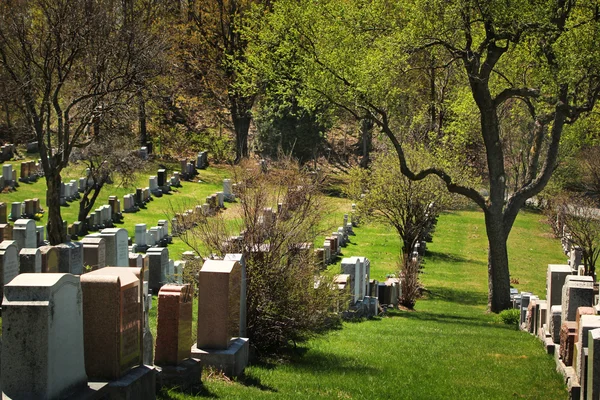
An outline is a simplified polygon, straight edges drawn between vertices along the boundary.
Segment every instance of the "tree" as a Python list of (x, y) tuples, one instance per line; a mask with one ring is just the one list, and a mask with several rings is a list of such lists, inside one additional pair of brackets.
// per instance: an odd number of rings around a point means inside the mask
[[(466, 1), (432, 2), (424, 0), (389, 2), (382, 0), (350, 2), (334, 0), (319, 2), (282, 0), (275, 4), (273, 14), (263, 32), (256, 52), (263, 55), (264, 69), (273, 69), (274, 54), (285, 51), (293, 42), (302, 52), (303, 67), (300, 71), (309, 105), (316, 98), (325, 98), (358, 118), (367, 112), (394, 146), (402, 174), (417, 181), (432, 175), (442, 180), (448, 191), (465, 196), (483, 210), (488, 240), (488, 304), (491, 311), (498, 312), (511, 306), (507, 239), (519, 211), (527, 199), (539, 193), (546, 185), (556, 165), (563, 128), (594, 108), (600, 91), (600, 52), (596, 45), (600, 30), (597, 8), (593, 1)], [(433, 145), (442, 147), (440, 160), (422, 169), (412, 170), (406, 160), (404, 144), (413, 119), (419, 111), (412, 102), (424, 85), (418, 72), (431, 67), (431, 59), (422, 55), (435, 51), (435, 70), (458, 67), (460, 73), (453, 90), (469, 96), (471, 104), (462, 111), (475, 111), (478, 122), (477, 139), (485, 153), (484, 170), (490, 196), (483, 196), (478, 189), (460, 182), (457, 175), (449, 172), (444, 151), (460, 160), (459, 147), (442, 148), (448, 143), (467, 143), (475, 138), (448, 136), (446, 132)], [(521, 182), (510, 190), (500, 109), (509, 101), (518, 101), (524, 105), (530, 121), (530, 141), (524, 141), (522, 151), (527, 155)]]
[(247, 20), (250, 9), (254, 4), (264, 4), (268, 7), (269, 1), (245, 0), (226, 0), (222, 1), (198, 0), (190, 3), (188, 16), (190, 20), (184, 27), (180, 55), (184, 68), (190, 76), (190, 90), (206, 101), (218, 114), (224, 110), (228, 111), (235, 136), (235, 163), (249, 155), (248, 142), (248, 134), (252, 117), (251, 111), (256, 97), (256, 91), (240, 90), (239, 85), (240, 70), (245, 62), (245, 54), (247, 43), (241, 32)]
[[(430, 230), (435, 224), (440, 211), (448, 205), (448, 195), (440, 182), (432, 177), (419, 181), (413, 181), (400, 174), (399, 167), (394, 156), (386, 151), (378, 154), (369, 170), (354, 168), (350, 170), (349, 184), (344, 189), (346, 194), (357, 203), (358, 215), (363, 219), (371, 218), (389, 225), (395, 229), (402, 243), (402, 256), (410, 258), (416, 243), (425, 240)], [(411, 149), (412, 166), (416, 164), (421, 157), (425, 158), (426, 154)]]
[(129, 103), (133, 84), (149, 72), (160, 41), (146, 32), (138, 34), (136, 24), (125, 24), (129, 19), (123, 18), (124, 4), (107, 0), (94, 1), (80, 0), (17, 0), (0, 3), (0, 67), (18, 89), (18, 95), (23, 101), (28, 123), (38, 142), (42, 167), (45, 173), (47, 188), (48, 222), (47, 229), (49, 242), (54, 245), (63, 241), (60, 201), (61, 172), (68, 164), (70, 155), (75, 147), (84, 147), (94, 139), (90, 127), (101, 120), (116, 107)]
[[(105, 185), (117, 181), (121, 185), (128, 186), (136, 181), (138, 171), (142, 165), (142, 161), (139, 157), (137, 150), (130, 150), (134, 148), (136, 140), (129, 134), (129, 124), (122, 124), (105, 126), (96, 125), (93, 142), (79, 151), (74, 151), (71, 157), (71, 161), (78, 161), (88, 169), (88, 184), (83, 192), (79, 205), (78, 221), (85, 222), (88, 215), (94, 208), (97, 199)], [(120, 145), (115, 148), (115, 136), (120, 141)], [(104, 122), (114, 122), (107, 118)]]

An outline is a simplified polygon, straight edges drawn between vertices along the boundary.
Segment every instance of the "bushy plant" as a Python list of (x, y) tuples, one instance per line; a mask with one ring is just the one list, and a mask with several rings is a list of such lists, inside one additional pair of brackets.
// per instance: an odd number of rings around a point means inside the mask
[(498, 314), (498, 321), (508, 325), (513, 325), (517, 328), (520, 321), (520, 310), (516, 309), (508, 309), (503, 311)]
[(409, 309), (414, 309), (415, 304), (421, 293), (421, 285), (419, 281), (419, 272), (420, 268), (418, 259), (411, 259), (408, 255), (404, 255), (401, 267), (400, 275), (401, 279), (401, 294), (399, 300), (399, 304)]

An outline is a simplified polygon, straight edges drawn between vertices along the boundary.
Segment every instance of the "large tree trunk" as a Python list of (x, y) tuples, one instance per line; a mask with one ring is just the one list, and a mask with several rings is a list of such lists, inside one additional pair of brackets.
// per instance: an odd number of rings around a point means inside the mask
[(507, 246), (507, 236), (503, 222), (503, 216), (502, 212), (492, 213), (489, 209), (485, 213), (485, 221), (488, 240), (488, 307), (490, 311), (496, 313), (511, 307), (510, 296), (510, 279)]
[(145, 100), (141, 94), (138, 97), (138, 118), (139, 138), (140, 146), (143, 147), (147, 145), (148, 139), (147, 132), (146, 107)]
[(51, 245), (57, 245), (64, 242), (66, 238), (63, 235), (63, 226), (60, 205), (61, 178), (60, 173), (51, 173), (50, 175), (46, 174), (47, 192), (48, 221), (47, 226), (47, 236)]
[(360, 122), (361, 137), (362, 147), (362, 157), (360, 163), (360, 168), (367, 168), (370, 162), (370, 153), (372, 149), (372, 132), (374, 127), (374, 123), (372, 119), (368, 118), (363, 118)]
[(248, 157), (249, 154), (248, 149), (248, 134), (250, 125), (251, 117), (249, 116), (236, 116), (232, 114), (232, 118), (234, 126), (236, 139), (236, 155), (235, 162), (236, 164), (240, 162), (242, 158)]

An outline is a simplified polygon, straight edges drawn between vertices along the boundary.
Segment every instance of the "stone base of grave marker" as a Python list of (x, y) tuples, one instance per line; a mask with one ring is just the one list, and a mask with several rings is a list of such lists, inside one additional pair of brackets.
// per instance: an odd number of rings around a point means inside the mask
[(185, 360), (176, 366), (168, 366), (156, 367), (158, 371), (157, 378), (157, 388), (168, 387), (168, 388), (175, 387), (182, 391), (186, 391), (192, 389), (196, 386), (201, 384), (202, 362), (198, 359), (194, 358), (190, 358)]
[(200, 349), (194, 344), (191, 350), (192, 358), (199, 358), (202, 362), (203, 366), (211, 366), (223, 371), (228, 377), (236, 377), (241, 375), (248, 364), (249, 358), (249, 338), (232, 338), (229, 346), (226, 350), (206, 349)]
[(88, 389), (81, 393), (78, 393), (78, 397), (73, 396), (73, 399), (116, 399), (123, 400), (127, 399), (152, 400), (156, 400), (156, 395), (157, 369), (153, 366), (143, 365), (135, 368), (119, 379), (108, 382), (100, 381), (88, 381)]

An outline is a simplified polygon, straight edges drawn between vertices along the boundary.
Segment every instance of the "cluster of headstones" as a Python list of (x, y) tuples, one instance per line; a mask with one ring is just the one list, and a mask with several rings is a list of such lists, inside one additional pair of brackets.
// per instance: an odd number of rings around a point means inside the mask
[(142, 207), (146, 204), (153, 200), (149, 187), (144, 188), (136, 188), (136, 192), (132, 194), (128, 194), (124, 195), (123, 200), (123, 212), (128, 213), (137, 212)]
[(199, 271), (197, 342), (191, 342), (193, 291), (190, 285), (163, 284), (158, 289), (157, 337), (155, 344), (149, 329), (148, 314), (151, 306), (150, 283), (154, 264), (128, 267), (106, 267), (79, 276), (66, 273), (23, 273), (4, 286), (2, 355), (2, 391), (8, 398), (62, 398), (84, 394), (95, 394), (100, 398), (135, 398), (154, 399), (157, 388), (167, 385), (185, 389), (200, 382), (202, 365), (222, 369), (229, 376), (240, 376), (248, 362), (249, 342), (245, 337), (246, 323), (246, 284), (244, 259), (241, 254), (227, 254), (224, 260), (207, 260)]
[(570, 398), (595, 399), (600, 397), (600, 306), (598, 302), (598, 284), (593, 282), (593, 277), (573, 274), (572, 265), (562, 265), (550, 264), (547, 271), (546, 292), (546, 301), (533, 294), (526, 292), (517, 293), (516, 289), (511, 289), (514, 307), (520, 310), (520, 328), (538, 336), (541, 339), (549, 353), (554, 353), (558, 369), (563, 375), (570, 392)]
[[(43, 212), (38, 197), (33, 199), (27, 199), (22, 202), (15, 202), (11, 203), (11, 212), (9, 218), (12, 222), (22, 218), (26, 218), (33, 219), (35, 215)], [(6, 203), (0, 203), (0, 219), (2, 219), (2, 215), (5, 215), (6, 211)], [(0, 222), (1, 223), (7, 223), (5, 222)]]
[(60, 206), (66, 206), (68, 202), (76, 201), (81, 197), (79, 190), (80, 184), (75, 180), (71, 180), (68, 182), (61, 182), (60, 195)]
[(89, 231), (96, 231), (108, 228), (114, 227), (114, 223), (122, 221), (123, 217), (121, 210), (120, 200), (115, 196), (108, 196), (108, 204), (103, 205), (91, 212), (86, 218), (85, 224), (81, 224), (79, 220), (69, 226), (68, 234), (72, 239), (76, 239), (76, 237), (86, 233)]
[(165, 247), (172, 242), (172, 237), (169, 233), (168, 220), (159, 220), (157, 226), (152, 227), (147, 231), (147, 224), (135, 224), (135, 233), (134, 242), (132, 245), (132, 252), (146, 252), (149, 248), (156, 247)]
[(43, 169), (40, 162), (31, 161), (21, 162), (19, 181), (24, 183), (35, 182), (40, 177), (44, 176)]
[(163, 195), (171, 192), (171, 187), (181, 187), (180, 178), (180, 174), (176, 171), (172, 174), (174, 175), (167, 180), (167, 174), (166, 169), (159, 169), (156, 176), (150, 176), (149, 181), (149, 189), (153, 196), (160, 197)]
[(192, 209), (185, 210), (184, 212), (175, 214), (171, 221), (173, 235), (178, 235), (195, 226), (199, 221), (200, 217), (207, 217), (214, 216), (220, 210), (225, 208), (224, 201), (225, 203), (225, 196), (223, 192), (219, 192), (206, 197), (205, 202), (201, 205), (197, 205)]
[(209, 166), (208, 159), (208, 151), (202, 151), (197, 154), (196, 159), (189, 160), (185, 159), (180, 159), (181, 171), (181, 179), (188, 181), (192, 180), (196, 176), (198, 175), (197, 169), (205, 169)]
[(354, 235), (353, 228), (353, 223), (349, 222), (349, 218), (348, 214), (344, 214), (344, 220), (343, 225), (339, 227), (337, 231), (333, 232), (330, 236), (326, 237), (322, 248), (318, 248), (314, 250), (315, 258), (318, 264), (324, 268), (328, 265), (334, 262), (337, 256), (341, 254), (341, 248), (346, 247), (349, 240), (349, 235)]

